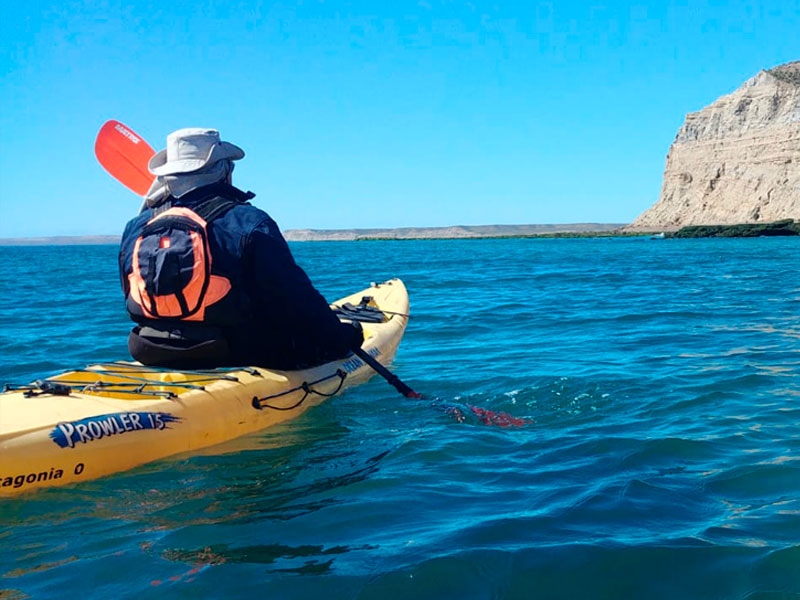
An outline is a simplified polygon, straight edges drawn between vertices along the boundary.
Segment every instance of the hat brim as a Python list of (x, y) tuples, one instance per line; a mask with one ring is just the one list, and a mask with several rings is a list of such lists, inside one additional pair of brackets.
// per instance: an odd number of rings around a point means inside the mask
[(186, 159), (169, 162), (167, 159), (167, 153), (166, 149), (155, 154), (149, 161), (148, 168), (151, 174), (159, 176), (188, 173), (194, 172), (200, 170), (209, 165), (217, 162), (221, 160), (241, 160), (245, 155), (244, 151), (236, 145), (226, 142), (219, 142), (212, 147), (208, 155), (205, 159)]

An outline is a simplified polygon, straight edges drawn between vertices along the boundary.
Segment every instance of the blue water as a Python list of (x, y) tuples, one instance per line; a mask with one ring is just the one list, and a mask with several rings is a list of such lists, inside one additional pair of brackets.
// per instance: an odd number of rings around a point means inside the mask
[[(166, 460), (114, 477), (0, 502), (0, 597), (273, 598), (730, 598), (755, 600), (800, 599), (800, 239), (658, 240), (635, 239), (422, 241), (299, 244), (292, 247), (298, 260), (329, 300), (392, 275), (402, 277), (410, 289), (413, 317), (393, 368), (415, 388), (448, 401), (505, 411), (532, 421), (519, 429), (458, 422), (425, 401), (407, 401), (378, 378), (314, 409), (294, 422), (190, 457)], [(125, 358), (126, 323), (112, 247), (13, 248), (0, 248), (0, 381), (22, 382), (84, 363)]]

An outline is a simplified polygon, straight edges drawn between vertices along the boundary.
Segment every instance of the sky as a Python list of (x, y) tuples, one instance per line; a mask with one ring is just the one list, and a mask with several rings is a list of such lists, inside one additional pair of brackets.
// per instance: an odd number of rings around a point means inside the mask
[(765, 68), (800, 59), (800, 0), (767, 2), (734, 1), (568, 2), (335, 1), (245, 2), (207, 0), (44, 2), (2, 2), (0, 15), (0, 237), (117, 234), (137, 211), (141, 200), (104, 172), (93, 155), (94, 138), (104, 121), (117, 118), (160, 150), (169, 132), (184, 127), (213, 127), (248, 154), (235, 168), (234, 184), (257, 194), (254, 203), (271, 214), (283, 230), (536, 223), (630, 222), (658, 199), (667, 151), (687, 112), (699, 110)]

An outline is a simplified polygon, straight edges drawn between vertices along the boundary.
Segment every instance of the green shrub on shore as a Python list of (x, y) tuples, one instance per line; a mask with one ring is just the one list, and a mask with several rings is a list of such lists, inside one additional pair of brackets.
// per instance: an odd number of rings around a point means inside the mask
[(795, 236), (800, 235), (800, 224), (791, 219), (785, 219), (769, 223), (759, 224), (710, 225), (687, 226), (669, 235), (669, 237), (680, 238), (723, 237), (750, 237), (773, 236)]

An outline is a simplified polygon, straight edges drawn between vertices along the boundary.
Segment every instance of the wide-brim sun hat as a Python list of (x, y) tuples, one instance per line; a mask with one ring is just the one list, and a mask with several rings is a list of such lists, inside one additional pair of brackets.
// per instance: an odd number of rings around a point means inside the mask
[(219, 132), (215, 129), (195, 128), (184, 128), (167, 135), (167, 147), (154, 155), (149, 162), (148, 168), (153, 175), (160, 176), (195, 172), (221, 160), (238, 160), (244, 157), (244, 151), (236, 145), (220, 140)]

